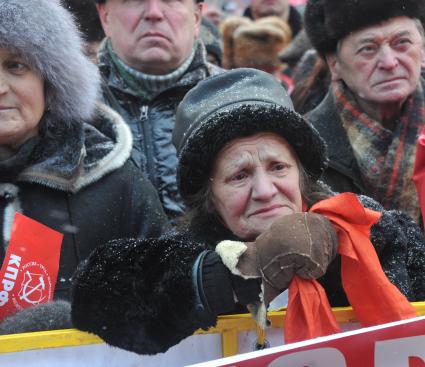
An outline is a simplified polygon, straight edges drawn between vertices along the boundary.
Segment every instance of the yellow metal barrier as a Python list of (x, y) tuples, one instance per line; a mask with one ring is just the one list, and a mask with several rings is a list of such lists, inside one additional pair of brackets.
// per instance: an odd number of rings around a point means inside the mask
[[(94, 344), (99, 344), (103, 342), (99, 337), (72, 329), (54, 331), (7, 335), (0, 336), (0, 353), (7, 353), (38, 349), (54, 348)], [(238, 333), (243, 331), (256, 330), (257, 326), (249, 314), (240, 314), (238, 315), (232, 315), (220, 316), (216, 327), (212, 328), (207, 331), (199, 330), (195, 334), (220, 333), (222, 336), (222, 347), (223, 357), (234, 355), (238, 353)], [(344, 308), (334, 308), (333, 311), (339, 324), (351, 323), (357, 321), (352, 308), (348, 307)], [(271, 327), (276, 328), (282, 328), (284, 325), (284, 319), (286, 312), (284, 309), (281, 311), (269, 312), (268, 317), (271, 322)], [(417, 311), (417, 315), (421, 316), (425, 315), (425, 302), (416, 302), (412, 303)], [(264, 340), (264, 335), (259, 335), (259, 341)]]

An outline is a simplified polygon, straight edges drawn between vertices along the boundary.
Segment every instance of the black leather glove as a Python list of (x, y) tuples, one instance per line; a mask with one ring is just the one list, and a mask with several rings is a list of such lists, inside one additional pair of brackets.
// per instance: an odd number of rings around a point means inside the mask
[(224, 265), (219, 255), (214, 251), (206, 250), (199, 255), (194, 264), (193, 269), (193, 282), (197, 298), (197, 310), (203, 312), (208, 312), (215, 316), (233, 311), (236, 302), (245, 305), (258, 302), (261, 291), (260, 285), (261, 281), (258, 279), (245, 279), (231, 273), (228, 268)]

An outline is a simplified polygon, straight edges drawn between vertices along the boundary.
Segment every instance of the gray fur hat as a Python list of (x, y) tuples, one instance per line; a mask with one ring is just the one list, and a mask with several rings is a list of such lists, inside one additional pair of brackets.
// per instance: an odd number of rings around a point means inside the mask
[(100, 78), (97, 67), (84, 55), (82, 40), (70, 13), (61, 6), (59, 0), (0, 0), (0, 47), (18, 53), (34, 70), (38, 72), (45, 83), (45, 94), (46, 110), (42, 121), (46, 129), (60, 122), (70, 125), (91, 117), (94, 111), (99, 92)]

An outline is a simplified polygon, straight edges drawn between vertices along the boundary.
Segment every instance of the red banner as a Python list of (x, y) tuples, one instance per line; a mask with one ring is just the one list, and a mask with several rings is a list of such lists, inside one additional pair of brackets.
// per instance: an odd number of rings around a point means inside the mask
[(53, 297), (58, 273), (60, 253), (63, 235), (36, 221), (17, 213), (14, 219), (10, 241), (0, 273), (0, 320), (20, 310), (51, 301)]

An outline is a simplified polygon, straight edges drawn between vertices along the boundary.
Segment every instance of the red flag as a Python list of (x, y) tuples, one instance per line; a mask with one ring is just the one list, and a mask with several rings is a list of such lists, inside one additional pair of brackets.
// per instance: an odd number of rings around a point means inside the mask
[(52, 301), (58, 273), (60, 253), (63, 235), (56, 231), (21, 214), (17, 213), (14, 218), (10, 242), (0, 272), (0, 320), (20, 310)]
[(416, 157), (414, 168), (413, 179), (415, 183), (417, 191), (420, 206), (422, 214), (422, 218), (424, 222), (424, 229), (425, 227), (425, 127), (420, 134), (417, 144)]
[[(310, 212), (321, 214), (332, 222), (338, 234), (339, 244), (338, 252), (341, 256), (341, 274), (343, 287), (350, 303), (362, 326), (371, 326), (414, 317), (417, 313), (405, 297), (385, 276), (374, 248), (369, 238), (370, 234), (370, 227), (379, 220), (381, 213), (366, 209), (362, 206), (355, 195), (351, 193), (343, 193), (317, 203), (311, 208)], [(326, 335), (340, 331), (331, 313), (327, 298), (321, 285), (316, 280), (305, 280), (301, 282), (295, 277), (290, 286), (287, 314), (285, 325), (285, 341), (289, 343)]]

